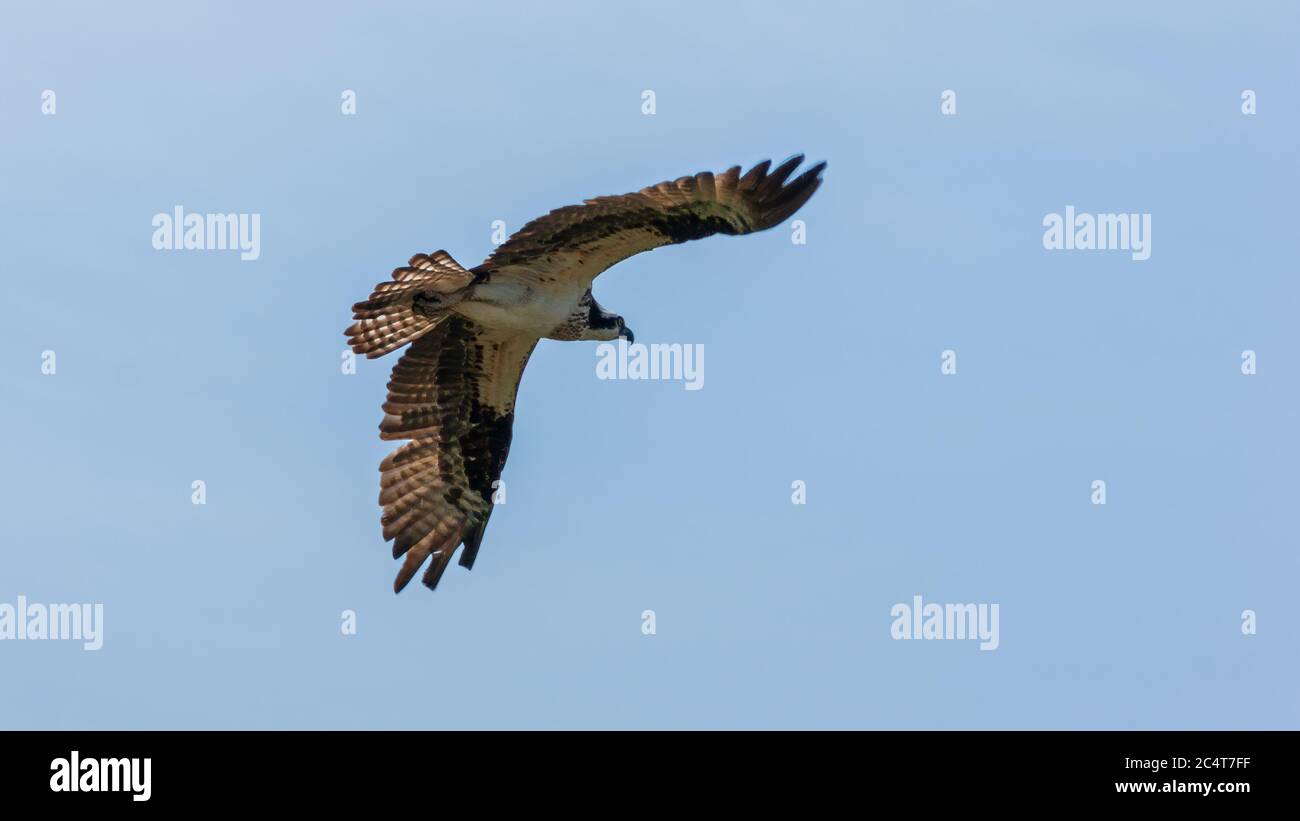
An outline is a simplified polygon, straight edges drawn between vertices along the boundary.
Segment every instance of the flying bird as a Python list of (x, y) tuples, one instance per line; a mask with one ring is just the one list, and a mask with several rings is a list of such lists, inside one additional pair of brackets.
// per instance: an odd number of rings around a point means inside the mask
[(772, 170), (765, 160), (742, 175), (739, 165), (717, 175), (707, 172), (663, 182), (626, 195), (600, 197), (553, 211), (526, 224), (477, 267), (466, 270), (445, 251), (416, 255), (352, 309), (354, 322), (345, 332), (353, 351), (374, 359), (410, 344), (392, 371), (379, 434), (383, 440), (410, 440), (380, 462), (383, 538), (393, 541), (393, 559), (405, 557), (393, 586), (399, 593), (431, 556), (421, 581), (434, 590), (457, 547), (464, 543), (459, 564), (472, 569), (493, 509), (494, 484), (502, 473), (511, 440), (516, 394), (525, 365), (539, 340), (634, 340), (624, 318), (598, 305), (590, 289), (595, 277), (617, 263), (643, 251), (718, 234), (741, 235), (772, 228), (794, 214), (820, 186), (824, 161), (789, 179), (804, 158), (798, 154)]

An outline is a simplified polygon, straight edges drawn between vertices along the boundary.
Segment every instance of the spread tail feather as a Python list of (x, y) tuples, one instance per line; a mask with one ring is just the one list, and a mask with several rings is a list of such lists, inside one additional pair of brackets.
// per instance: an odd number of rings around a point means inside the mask
[(362, 318), (360, 307), (369, 303), (358, 303), (354, 316), (359, 320), (345, 331), (352, 351), (370, 358), (377, 358), (414, 341), (437, 326), (446, 315), (431, 317), (419, 315), (408, 305), (398, 305), (376, 315)]
[(353, 351), (371, 358), (380, 357), (417, 339), (430, 331), (449, 315), (448, 309), (464, 299), (467, 287), (473, 283), (474, 275), (460, 265), (445, 251), (438, 251), (431, 255), (418, 254), (410, 259), (408, 266), (395, 269), (392, 275), (393, 281), (380, 283), (368, 299), (353, 305), (354, 323), (344, 332)]

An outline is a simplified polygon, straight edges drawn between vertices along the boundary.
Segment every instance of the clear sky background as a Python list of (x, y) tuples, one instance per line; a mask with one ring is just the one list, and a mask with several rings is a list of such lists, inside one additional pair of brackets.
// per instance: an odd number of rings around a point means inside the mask
[[(338, 4), (66, 5), (5, 0), (0, 17), (0, 215), (5, 329), (0, 354), (0, 602), (103, 602), (104, 649), (85, 653), (76, 642), (0, 641), (0, 726), (8, 728), (1300, 728), (1298, 238), (1300, 18), (1293, 3), (888, 4), (468, 3), (427, 8)], [(506, 485), (474, 572), (451, 566), (438, 590), (390, 591), (396, 567), (378, 529), (379, 406), (394, 357), (339, 370), (350, 306), (414, 253), (444, 248), (469, 267), (490, 253), (493, 219), (512, 229), (560, 204), (797, 152), (829, 162), (823, 187), (803, 211), (808, 244), (793, 245), (788, 229), (681, 245), (631, 259), (596, 281), (596, 296), (647, 341), (704, 344), (705, 385), (597, 380), (595, 343), (541, 343), (523, 379)], [(920, 594), (926, 601), (999, 603), (1001, 647), (890, 639), (890, 607)], [(190, 211), (261, 213), (261, 259), (242, 263), (234, 252), (153, 250), (151, 218), (178, 205)], [(1152, 214), (1152, 256), (1043, 250), (1043, 216), (1065, 209)], [(957, 351), (958, 374), (940, 375), (942, 350)], [(958, 116), (940, 115), (943, 90), (957, 92)], [(57, 92), (57, 115), (41, 115), (41, 90)], [(1240, 373), (1242, 350), (1258, 352), (1258, 374)], [(342, 90), (356, 90), (357, 115), (340, 114)], [(41, 375), (41, 351), (57, 352), (57, 375)], [(1092, 480), (1107, 481), (1107, 505), (1091, 504)], [(1242, 90), (1257, 92), (1258, 114), (1241, 114)], [(207, 505), (190, 504), (193, 480), (207, 482)], [(791, 504), (792, 481), (807, 482), (807, 505)], [(1244, 609), (1257, 611), (1258, 634), (1242, 635)], [(345, 609), (357, 612), (357, 635), (340, 633)], [(644, 609), (656, 611), (657, 635), (641, 634)], [(656, 91), (657, 114), (641, 114), (644, 89)]]

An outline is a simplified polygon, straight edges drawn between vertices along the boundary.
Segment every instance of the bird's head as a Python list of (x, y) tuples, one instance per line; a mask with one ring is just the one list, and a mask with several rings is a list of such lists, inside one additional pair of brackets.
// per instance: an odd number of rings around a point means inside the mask
[(631, 344), (634, 340), (634, 336), (622, 316), (607, 311), (597, 303), (589, 290), (583, 301), (587, 311), (586, 324), (587, 328), (581, 338), (605, 341), (611, 341), (623, 337)]
[(582, 338), (587, 339), (605, 341), (613, 341), (623, 337), (631, 345), (634, 341), (634, 334), (621, 316), (611, 314), (600, 318), (598, 321), (592, 323)]

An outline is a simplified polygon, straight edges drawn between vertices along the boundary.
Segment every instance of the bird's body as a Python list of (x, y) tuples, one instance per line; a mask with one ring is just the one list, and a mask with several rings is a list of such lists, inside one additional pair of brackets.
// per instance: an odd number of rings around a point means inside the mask
[(374, 358), (410, 344), (393, 371), (380, 429), (382, 439), (411, 439), (380, 463), (383, 537), (393, 540), (393, 557), (406, 557), (394, 585), (399, 592), (431, 556), (423, 583), (434, 589), (457, 546), (464, 544), (460, 564), (472, 567), (492, 510), (494, 495), (510, 444), (515, 398), (524, 367), (539, 340), (609, 340), (633, 337), (622, 317), (602, 309), (591, 293), (592, 280), (615, 263), (643, 251), (717, 234), (744, 234), (772, 227), (796, 212), (820, 185), (823, 162), (785, 184), (802, 157), (796, 156), (768, 174), (769, 162), (762, 162), (742, 177), (738, 166), (716, 176), (707, 172), (658, 184), (624, 196), (602, 197), (559, 209), (524, 226), (476, 269), (464, 269), (444, 251), (417, 255), (353, 309), (356, 322), (345, 331), (354, 351)]
[(457, 307), (457, 312), (477, 323), (485, 326), (535, 335), (540, 338), (552, 338), (553, 333), (572, 324), (570, 320), (581, 315), (580, 303), (591, 286), (591, 280), (561, 280), (550, 288), (512, 278), (499, 277), (474, 285), (471, 297)]

